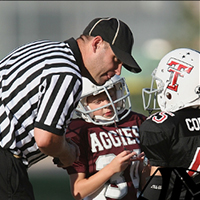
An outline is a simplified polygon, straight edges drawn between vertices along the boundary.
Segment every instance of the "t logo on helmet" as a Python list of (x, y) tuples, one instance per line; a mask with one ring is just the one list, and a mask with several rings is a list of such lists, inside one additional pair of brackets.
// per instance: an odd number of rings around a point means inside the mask
[(169, 66), (168, 71), (171, 72), (172, 72), (171, 83), (166, 87), (171, 90), (177, 91), (178, 86), (177, 81), (178, 77), (181, 76), (179, 77), (184, 77), (185, 73), (188, 73), (189, 74), (193, 68), (194, 67), (186, 63), (180, 61), (173, 58), (171, 58), (168, 63)]

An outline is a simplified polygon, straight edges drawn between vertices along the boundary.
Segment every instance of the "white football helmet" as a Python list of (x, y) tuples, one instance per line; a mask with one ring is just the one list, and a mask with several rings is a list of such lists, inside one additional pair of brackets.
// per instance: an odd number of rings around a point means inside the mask
[[(83, 83), (83, 88), (81, 98), (78, 105), (76, 109), (76, 115), (84, 119), (85, 121), (93, 123), (97, 125), (107, 125), (112, 124), (121, 120), (127, 116), (130, 113), (131, 109), (130, 93), (124, 78), (117, 75), (115, 75), (102, 86), (98, 86), (94, 84), (88, 79), (84, 77), (82, 77)], [(105, 92), (109, 100), (108, 104), (96, 109), (92, 109), (87, 105), (86, 101), (88, 96), (95, 95), (93, 96), (103, 92)], [(93, 112), (97, 110), (101, 109), (108, 106), (112, 106), (114, 112), (114, 116), (112, 118), (108, 119), (101, 116), (93, 116)], [(108, 90), (114, 87), (115, 87), (116, 91), (116, 100), (112, 100)]]
[[(181, 109), (192, 106), (200, 106), (200, 52), (198, 51), (186, 48), (180, 48), (172, 51), (165, 55), (161, 60), (157, 68), (153, 71), (152, 76), (151, 88), (143, 88), (142, 93), (143, 103), (144, 109), (149, 111), (161, 109), (163, 111), (169, 111), (174, 112)], [(156, 107), (158, 103), (159, 107)]]

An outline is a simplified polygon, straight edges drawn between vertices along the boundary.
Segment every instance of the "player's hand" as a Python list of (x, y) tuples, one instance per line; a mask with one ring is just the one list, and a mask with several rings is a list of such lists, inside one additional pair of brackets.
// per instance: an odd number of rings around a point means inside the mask
[(124, 150), (124, 151), (117, 155), (109, 164), (114, 173), (120, 172), (125, 170), (127, 166), (131, 163), (132, 159), (133, 156), (137, 155), (137, 153), (132, 151), (126, 150)]
[(78, 146), (69, 138), (66, 138), (67, 146), (68, 144), (68, 149), (66, 153), (65, 152), (64, 156), (58, 158), (54, 158), (53, 161), (55, 165), (56, 163), (57, 167), (60, 167), (65, 168), (71, 165), (76, 161), (78, 161), (80, 155), (80, 151)]
[(145, 156), (144, 152), (141, 152), (141, 153), (137, 155), (136, 153), (131, 159), (131, 161), (143, 161), (145, 157)]

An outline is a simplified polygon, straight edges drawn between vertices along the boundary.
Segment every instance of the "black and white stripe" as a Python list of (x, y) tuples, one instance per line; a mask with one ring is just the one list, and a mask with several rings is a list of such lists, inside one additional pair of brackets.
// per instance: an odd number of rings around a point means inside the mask
[(15, 50), (0, 62), (0, 144), (2, 147), (10, 149), (13, 153), (24, 156), (24, 163), (30, 166), (45, 156), (39, 151), (34, 139), (34, 126), (41, 128), (56, 134), (61, 135), (64, 133), (66, 126), (69, 123), (73, 113), (72, 112), (76, 106), (79, 100), (82, 88), (82, 83), (80, 71), (72, 51), (67, 43), (46, 41), (39, 41), (22, 46)]

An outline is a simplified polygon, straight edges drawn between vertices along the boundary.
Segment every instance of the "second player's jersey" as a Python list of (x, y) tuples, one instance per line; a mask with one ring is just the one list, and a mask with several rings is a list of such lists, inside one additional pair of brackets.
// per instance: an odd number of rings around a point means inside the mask
[[(98, 126), (80, 119), (73, 120), (68, 128), (67, 137), (72, 137), (72, 140), (76, 142), (80, 149), (81, 154), (78, 162), (74, 163), (72, 167), (67, 168), (69, 174), (80, 173), (86, 173), (86, 178), (91, 176), (100, 170), (108, 164), (114, 157), (120, 153), (125, 149), (136, 151), (138, 153), (140, 152), (139, 139), (139, 128), (141, 124), (145, 119), (145, 117), (136, 113), (131, 112), (127, 117), (117, 124), (117, 127), (113, 126)], [(138, 188), (139, 181), (138, 170), (139, 162), (137, 161), (132, 163), (132, 165), (128, 166), (124, 172), (118, 173), (113, 176), (104, 186), (90, 196), (85, 199), (89, 200), (91, 199), (100, 200), (113, 200), (117, 199), (126, 200), (132, 200), (136, 199), (136, 188)]]
[[(149, 160), (152, 166), (157, 166), (168, 167), (172, 168), (176, 167), (195, 170), (196, 171), (200, 171), (200, 109), (187, 108), (173, 113), (165, 112), (160, 112), (155, 114), (150, 117), (144, 122), (140, 128), (141, 147), (145, 154)], [(167, 196), (166, 199), (171, 199), (171, 193), (174, 186), (175, 177), (173, 173), (170, 180)], [(197, 177), (198, 174), (193, 171), (186, 170), (191, 177), (195, 179), (192, 180), (198, 180), (199, 176)], [(183, 186), (180, 199), (185, 199), (185, 189)]]
[(149, 160), (151, 165), (155, 166), (172, 167), (180, 167), (187, 168), (195, 170), (200, 170), (200, 109), (195, 109), (189, 108), (178, 111), (174, 113), (160, 112), (153, 115), (146, 120), (142, 125), (140, 129), (141, 144), (144, 151)]

